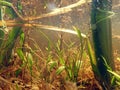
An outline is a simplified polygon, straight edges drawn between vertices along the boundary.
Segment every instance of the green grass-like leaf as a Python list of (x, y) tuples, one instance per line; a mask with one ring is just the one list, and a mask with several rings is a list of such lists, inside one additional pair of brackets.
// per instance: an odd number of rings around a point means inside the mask
[(60, 66), (57, 70), (56, 72), (58, 75), (64, 70), (65, 70), (66, 67), (64, 66)]
[(18, 77), (18, 76), (22, 71), (23, 70), (19, 69), (18, 70), (17, 69), (15, 73), (16, 77)]
[(20, 35), (20, 41), (19, 42), (21, 46), (24, 44), (25, 36), (24, 32), (22, 31)]
[(17, 49), (17, 53), (20, 58), (24, 61), (25, 59), (24, 53), (23, 53), (22, 49), (18, 48), (20, 49)]
[(27, 55), (28, 63), (31, 67), (33, 64), (33, 57), (31, 53), (28, 53)]
[(0, 0), (0, 5), (5, 6), (7, 6), (12, 7), (12, 3), (8, 2), (4, 0)]
[(47, 64), (50, 65), (50, 72), (57, 64), (57, 62), (55, 61), (51, 61)]
[(30, 72), (32, 76), (32, 72), (33, 62), (33, 57), (31, 53), (27, 53), (28, 67), (29, 65)]
[(113, 71), (109, 70), (107, 70), (108, 72), (115, 76), (115, 77), (120, 83), (120, 75), (119, 75)]

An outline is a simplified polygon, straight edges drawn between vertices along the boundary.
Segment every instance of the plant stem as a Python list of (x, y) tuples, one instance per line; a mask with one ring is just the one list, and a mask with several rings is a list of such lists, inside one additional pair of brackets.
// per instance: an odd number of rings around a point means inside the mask
[[(111, 90), (111, 77), (110, 73), (107, 72), (107, 69), (105, 65), (104, 59), (105, 59), (109, 66), (113, 69), (114, 69), (113, 57), (112, 52), (112, 44), (111, 23), (110, 18), (108, 18), (111, 14), (109, 13), (112, 7), (111, 8), (112, 2), (111, 0), (92, 0), (92, 7), (91, 20), (92, 32), (94, 48), (96, 61), (97, 64), (96, 64), (100, 74), (100, 76), (95, 76), (98, 78), (96, 78), (100, 83), (103, 87), (104, 90), (106, 90), (107, 87), (107, 90)], [(95, 75), (97, 74), (94, 71)]]

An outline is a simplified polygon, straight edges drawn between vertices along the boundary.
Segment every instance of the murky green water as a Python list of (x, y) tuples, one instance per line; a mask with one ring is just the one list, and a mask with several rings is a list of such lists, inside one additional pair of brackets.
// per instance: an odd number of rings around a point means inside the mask
[[(84, 34), (90, 33), (90, 3), (87, 3), (82, 6), (77, 7), (72, 10), (71, 12), (60, 15), (58, 15), (50, 17), (43, 18), (39, 20), (36, 21), (40, 23), (41, 24), (46, 25), (53, 26), (61, 28), (69, 29), (73, 30), (73, 26), (77, 27), (82, 31), (80, 32), (86, 33)], [(32, 28), (31, 32), (30, 30), (30, 37), (34, 38), (35, 40), (39, 45), (39, 46), (43, 48), (43, 49), (48, 46), (48, 41), (43, 34), (40, 33), (42, 32), (54, 43), (56, 43), (58, 39), (60, 39), (62, 35), (62, 39), (66, 42), (69, 43), (74, 42), (78, 42), (78, 38), (74, 35), (68, 33), (60, 32), (53, 31), (44, 29), (34, 28), (35, 29)], [(119, 47), (120, 41), (120, 29), (119, 31), (120, 25), (120, 9), (119, 5), (120, 1), (120, 0), (113, 0), (113, 12), (116, 14), (110, 18), (112, 18), (112, 26), (113, 46), (114, 50), (118, 50), (120, 53), (120, 45)], [(55, 4), (53, 0), (49, 0), (45, 2), (44, 1), (40, 1), (37, 6), (35, 3), (36, 7), (34, 7), (34, 10), (36, 15), (46, 13), (52, 12), (52, 9), (54, 9), (66, 6), (74, 3), (80, 0), (72, 0), (68, 1), (64, 0), (59, 1), (55, 0)], [(39, 6), (42, 9), (38, 9)], [(117, 5), (119, 6), (115, 6), (116, 5)], [(38, 2), (37, 0), (36, 2)], [(31, 9), (32, 11), (32, 8)]]

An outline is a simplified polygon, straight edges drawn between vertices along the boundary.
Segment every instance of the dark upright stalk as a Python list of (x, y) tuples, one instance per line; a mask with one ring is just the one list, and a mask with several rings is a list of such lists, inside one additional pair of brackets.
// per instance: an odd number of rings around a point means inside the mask
[(92, 0), (92, 5), (91, 20), (92, 32), (94, 48), (96, 61), (98, 70), (99, 70), (100, 76), (96, 76), (96, 74), (94, 71), (95, 75), (96, 78), (102, 86), (104, 90), (112, 90), (111, 87), (112, 89), (111, 82), (111, 76), (107, 71), (107, 67), (105, 65), (105, 60), (109, 66), (113, 69), (114, 67), (112, 51), (112, 41), (111, 34), (112, 36), (111, 31), (111, 21), (109, 17), (110, 15), (109, 11), (110, 12), (111, 10), (112, 0)]

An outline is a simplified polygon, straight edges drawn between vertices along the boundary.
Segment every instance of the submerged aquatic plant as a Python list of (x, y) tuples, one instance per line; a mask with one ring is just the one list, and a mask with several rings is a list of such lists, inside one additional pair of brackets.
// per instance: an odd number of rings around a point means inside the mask
[[(75, 55), (67, 56), (67, 62), (63, 56), (63, 52), (60, 48), (61, 41), (60, 43), (59, 39), (55, 47), (55, 49), (58, 55), (57, 56), (59, 60), (58, 61), (58, 62), (52, 60), (52, 55), (50, 54), (48, 55), (47, 60), (47, 64), (50, 65), (50, 70), (54, 68), (54, 67), (58, 65), (58, 69), (57, 69), (56, 73), (59, 74), (63, 71), (66, 71), (67, 75), (67, 79), (71, 80), (72, 81), (77, 81), (78, 73), (81, 67), (82, 63), (82, 56), (84, 52), (85, 44), (87, 43), (88, 48), (88, 52), (91, 60), (91, 64), (96, 77), (98, 77), (103, 81), (101, 82), (102, 86), (104, 86), (108, 88), (108, 86), (106, 81), (109, 81), (109, 76), (111, 76), (111, 74), (115, 76), (118, 81), (119, 81), (119, 76), (105, 65), (105, 62), (103, 58), (105, 58), (107, 63), (111, 66), (112, 66), (112, 58), (108, 56), (112, 56), (111, 49), (111, 39), (110, 41), (111, 35), (110, 24), (108, 16), (108, 15), (112, 13), (107, 13), (110, 12), (106, 10), (102, 10), (101, 8), (102, 7), (93, 9), (93, 15), (92, 19), (93, 21), (92, 25), (94, 42), (94, 47), (95, 52), (93, 51), (88, 38), (87, 37), (87, 36), (80, 32), (80, 30), (75, 28), (76, 31), (63, 28), (60, 28), (51, 26), (35, 24), (34, 23), (28, 24), (22, 23), (22, 21), (21, 20), (16, 22), (13, 21), (13, 28), (10, 32), (6, 41), (4, 37), (5, 35), (4, 28), (5, 26), (3, 17), (1, 17), (1, 19), (3, 25), (0, 25), (1, 26), (2, 26), (0, 30), (0, 64), (2, 64), (6, 66), (8, 65), (11, 54), (14, 47), (14, 45), (18, 36), (21, 36), (20, 42), (21, 44), (20, 46), (22, 47), (24, 38), (23, 31), (22, 33), (21, 27), (22, 25), (27, 26), (37, 26), (41, 28), (50, 30), (64, 32), (73, 34), (78, 35), (78, 36), (80, 40), (80, 46), (78, 51), (73, 54)], [(39, 19), (44, 17), (58, 15), (58, 12), (63, 11), (62, 13), (65, 13), (64, 9), (67, 12), (73, 8), (78, 6), (85, 2), (85, 0), (81, 0), (76, 4), (74, 4), (65, 8), (56, 9), (56, 12), (54, 9), (54, 11), (47, 14), (42, 15), (36, 18), (37, 17), (27, 18), (23, 19), (19, 13), (15, 10), (11, 3), (4, 1), (0, 1), (0, 5), (7, 6), (6, 9), (6, 11), (10, 11), (13, 13), (7, 12), (7, 14), (11, 15), (11, 18), (15, 18), (16, 19), (18, 17), (24, 21), (27, 21), (28, 19), (33, 20)], [(17, 53), (19, 57), (24, 61), (23, 66), (27, 65), (29, 69), (32, 76), (33, 57), (32, 54), (33, 56), (34, 51), (31, 50), (31, 48), (27, 47), (31, 51), (24, 53), (21, 47), (17, 49)], [(50, 43), (49, 41), (48, 52), (50, 49)], [(19, 10), (21, 10), (22, 9), (20, 5), (18, 9)], [(1, 13), (1, 16), (3, 16), (2, 14), (4, 14), (6, 13), (2, 12)], [(108, 74), (108, 78), (104, 77)], [(96, 0), (93, 0), (93, 4), (95, 5), (94, 1)], [(95, 1), (99, 1), (101, 0), (97, 0)], [(16, 12), (15, 14), (12, 12)], [(100, 78), (104, 78), (105, 79), (102, 79)], [(112, 82), (107, 82), (109, 83), (108, 84)], [(68, 10), (68, 11), (66, 10), (67, 8)], [(11, 24), (10, 21), (9, 24)], [(14, 26), (16, 25), (18, 25), (18, 26)], [(103, 37), (105, 38), (100, 38)], [(96, 12), (97, 10), (97, 14)], [(101, 68), (102, 66), (102, 70)]]
[[(13, 5), (9, 2), (5, 1), (0, 1), (1, 6), (0, 10), (1, 8), (1, 13), (0, 14), (1, 18), (0, 18), (2, 21), (3, 26), (2, 24), (1, 29), (3, 31), (0, 31), (2, 35), (1, 35), (0, 50), (1, 50), (0, 55), (0, 64), (6, 66), (10, 63), (9, 62), (12, 52), (12, 50), (16, 41), (17, 37), (20, 35), (21, 31), (21, 27), (17, 26), (13, 27), (11, 31), (8, 33), (8, 37), (6, 39), (5, 36), (6, 36), (5, 33), (6, 31), (4, 30), (8, 28), (7, 27), (5, 23), (6, 23), (4, 20), (4, 15), (7, 13), (9, 16), (9, 13), (12, 18), (17, 18), (17, 15), (14, 14), (14, 12), (15, 11), (10, 8), (12, 7), (9, 7), (11, 5)], [(4, 6), (9, 6), (7, 8)], [(10, 13), (10, 11), (13, 12), (13, 13)], [(4, 9), (2, 8), (4, 7)]]
[(73, 32), (75, 33), (72, 33), (78, 35), (80, 42), (80, 44), (78, 45), (80, 45), (78, 49), (73, 51), (73, 54), (68, 55), (65, 61), (64, 57), (63, 59), (63, 55), (60, 54), (62, 53), (58, 53), (60, 65), (56, 72), (57, 74), (61, 74), (62, 71), (65, 71), (67, 75), (67, 77), (65, 77), (71, 81), (76, 82), (77, 82), (79, 72), (82, 66), (83, 60), (82, 62), (83, 54), (86, 53), (84, 50), (86, 48), (86, 44), (85, 46), (86, 42), (85, 38), (86, 40), (86, 35), (83, 36), (83, 35), (80, 31), (79, 29), (74, 27), (75, 32), (74, 30)]

